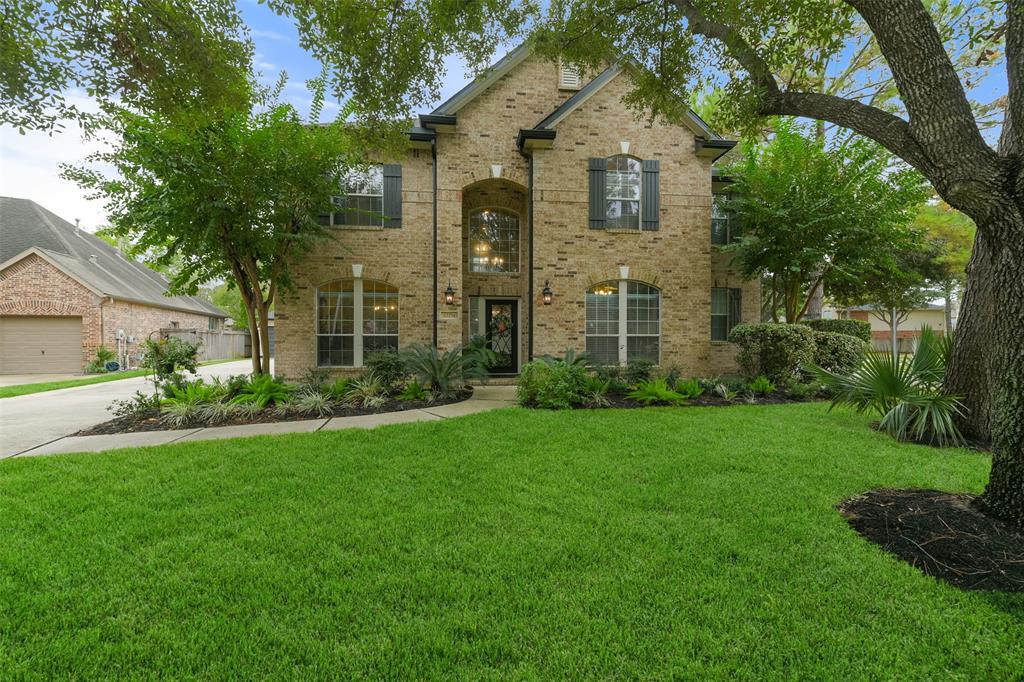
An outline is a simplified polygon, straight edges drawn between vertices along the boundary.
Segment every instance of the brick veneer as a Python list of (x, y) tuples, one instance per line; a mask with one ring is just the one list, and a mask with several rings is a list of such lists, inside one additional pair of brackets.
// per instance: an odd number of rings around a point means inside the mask
[[(729, 265), (729, 257), (710, 245), (711, 164), (694, 154), (694, 135), (688, 128), (637, 120), (621, 101), (631, 85), (625, 71), (559, 123), (553, 149), (534, 151), (534, 355), (561, 353), (567, 348), (585, 349), (585, 291), (596, 283), (618, 278), (619, 266), (629, 266), (631, 277), (657, 286), (662, 292), (662, 365), (678, 365), (685, 373), (705, 375), (735, 371), (734, 352), (731, 344), (710, 342), (710, 289), (715, 286), (743, 288), (743, 321), (760, 319), (760, 291), (757, 282), (745, 282)], [(457, 130), (437, 134), (438, 293), (451, 284), (456, 293), (454, 306), (439, 302), (438, 345), (446, 349), (469, 337), (468, 297), (485, 294), (520, 299), (520, 329), (528, 329), (527, 195), (529, 163), (515, 144), (519, 129), (531, 128), (574, 93), (557, 89), (557, 65), (531, 56), (458, 111)], [(412, 150), (403, 163), (403, 223), (401, 229), (336, 230), (337, 242), (317, 249), (299, 263), (295, 290), (283, 296), (277, 307), (277, 369), (290, 377), (315, 364), (315, 297), (318, 284), (351, 275), (351, 263), (363, 263), (364, 277), (389, 281), (400, 289), (400, 346), (430, 341), (432, 320), (431, 239), (431, 164), (429, 152)], [(633, 156), (660, 160), (661, 226), (657, 232), (594, 230), (587, 228), (587, 158), (617, 154), (624, 140)], [(521, 274), (470, 274), (468, 264), (468, 213), (473, 207), (504, 206), (521, 213)], [(541, 293), (546, 279), (555, 293), (553, 305), (542, 306)], [(523, 333), (521, 357), (526, 356), (527, 336)], [(493, 178), (493, 166), (500, 166), (500, 178)]]
[(0, 272), (0, 316), (73, 316), (82, 318), (82, 362), (83, 366), (93, 358), (100, 344), (115, 349), (117, 329), (124, 329), (126, 334), (135, 337), (137, 345), (152, 332), (170, 326), (174, 320), (180, 328), (208, 329), (208, 316), (107, 298), (102, 298), (39, 256), (32, 254)]

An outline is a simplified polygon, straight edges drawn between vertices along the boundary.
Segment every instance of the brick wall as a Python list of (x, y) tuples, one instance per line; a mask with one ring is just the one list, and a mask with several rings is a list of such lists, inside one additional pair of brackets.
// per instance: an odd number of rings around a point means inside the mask
[[(759, 320), (760, 292), (756, 282), (744, 282), (730, 266), (728, 256), (713, 250), (710, 242), (711, 162), (694, 154), (694, 134), (686, 128), (639, 121), (620, 101), (631, 85), (623, 73), (559, 124), (553, 149), (534, 151), (535, 315), (534, 355), (585, 348), (585, 292), (591, 285), (618, 277), (619, 265), (630, 266), (631, 276), (662, 289), (662, 365), (677, 365), (687, 373), (707, 375), (735, 369), (732, 345), (710, 342), (710, 287), (743, 287), (743, 322)], [(515, 142), (520, 128), (531, 128), (574, 93), (557, 89), (557, 66), (532, 56), (459, 111), (457, 130), (437, 134), (438, 298), (450, 283), (456, 293), (454, 306), (439, 300), (438, 345), (447, 349), (469, 338), (468, 297), (482, 295), (516, 297), (520, 302), (520, 329), (528, 329), (526, 197), (528, 162), (519, 152)], [(282, 296), (277, 308), (277, 370), (291, 377), (315, 364), (315, 287), (331, 280), (351, 276), (351, 263), (363, 263), (365, 278), (386, 280), (400, 288), (400, 346), (430, 341), (432, 320), (431, 253), (431, 167), (429, 151), (411, 151), (403, 163), (403, 224), (401, 229), (336, 229), (337, 242), (315, 250), (298, 265), (295, 290)], [(620, 153), (620, 141), (629, 141), (631, 155), (661, 161), (661, 229), (653, 232), (590, 230), (587, 225), (587, 158)], [(508, 207), (521, 212), (521, 273), (517, 275), (468, 273), (468, 210), (487, 205)], [(555, 303), (543, 307), (540, 293), (549, 279)], [(527, 337), (523, 334), (521, 356), (525, 356)]]

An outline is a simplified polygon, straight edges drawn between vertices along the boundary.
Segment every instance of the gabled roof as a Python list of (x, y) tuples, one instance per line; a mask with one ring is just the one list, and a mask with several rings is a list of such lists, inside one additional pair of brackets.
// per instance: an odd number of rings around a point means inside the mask
[(0, 197), (0, 270), (32, 254), (39, 256), (98, 295), (176, 310), (223, 318), (228, 316), (213, 304), (195, 296), (166, 296), (168, 282), (162, 275), (140, 263), (123, 255), (103, 240), (78, 228), (34, 202), (26, 199)]
[[(545, 130), (552, 129), (571, 113), (608, 84), (626, 68), (620, 64), (616, 64), (607, 68), (543, 119), (535, 126), (533, 130)], [(688, 109), (687, 116), (683, 122), (695, 135), (710, 140), (722, 140), (696, 113)]]
[(463, 106), (485, 91), (494, 83), (521, 63), (531, 54), (533, 50), (529, 42), (524, 42), (514, 49), (493, 65), (480, 77), (472, 81), (434, 110), (431, 115), (439, 115), (448, 116), (456, 114)]

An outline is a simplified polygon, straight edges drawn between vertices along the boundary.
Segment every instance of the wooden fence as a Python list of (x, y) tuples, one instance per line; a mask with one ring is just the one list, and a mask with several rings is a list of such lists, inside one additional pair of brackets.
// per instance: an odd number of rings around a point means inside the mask
[(248, 332), (231, 330), (217, 331), (190, 329), (161, 329), (161, 335), (167, 337), (175, 337), (191, 343), (201, 342), (199, 353), (199, 361), (241, 358), (249, 357), (251, 353), (251, 347)]

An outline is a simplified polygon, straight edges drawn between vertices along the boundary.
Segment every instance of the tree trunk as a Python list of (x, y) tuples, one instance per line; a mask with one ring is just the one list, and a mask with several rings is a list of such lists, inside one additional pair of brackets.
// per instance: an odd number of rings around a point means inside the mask
[(269, 306), (266, 302), (261, 300), (260, 306), (259, 325), (259, 332), (261, 355), (262, 360), (261, 367), (261, 372), (265, 374), (270, 374), (269, 326), (268, 314), (269, 310)]
[(1021, 344), (1024, 337), (1024, 269), (1020, 265), (1024, 260), (1024, 216), (1016, 212), (1012, 219), (1015, 225), (1005, 225), (997, 233), (1001, 238), (1000, 247), (992, 250), (990, 264), (994, 278), (992, 284), (995, 295), (995, 304), (1000, 314), (995, 317), (995, 333), (989, 345), (989, 351), (993, 356), (996, 373), (992, 429), (993, 453), (991, 474), (982, 499), (984, 506), (993, 514), (1024, 527), (1024, 349)]
[(894, 308), (889, 311), (891, 316), (890, 321), (891, 347), (894, 362), (898, 362), (899, 358), (898, 341), (898, 315), (897, 310)]
[(993, 266), (990, 246), (982, 230), (977, 230), (972, 256), (967, 268), (968, 276), (959, 314), (953, 347), (944, 387), (947, 392), (960, 397), (968, 409), (958, 421), (958, 426), (964, 435), (985, 442), (991, 441), (991, 431), (993, 396), (993, 332), (997, 318), (993, 287)]
[(242, 295), (242, 300), (246, 310), (246, 314), (249, 328), (251, 343), (251, 357), (252, 371), (253, 375), (261, 373), (260, 348), (259, 333), (255, 311), (255, 305), (250, 295), (247, 295), (247, 283), (236, 278), (236, 282)]
[(947, 335), (953, 333), (952, 312), (952, 300), (953, 288), (948, 286), (943, 289), (944, 299), (944, 312), (945, 332)]
[[(803, 317), (807, 319), (820, 319), (822, 315), (824, 286), (820, 286), (812, 285), (809, 300), (806, 307), (806, 311)], [(822, 278), (823, 272), (819, 271), (812, 274), (812, 282), (816, 283)]]

